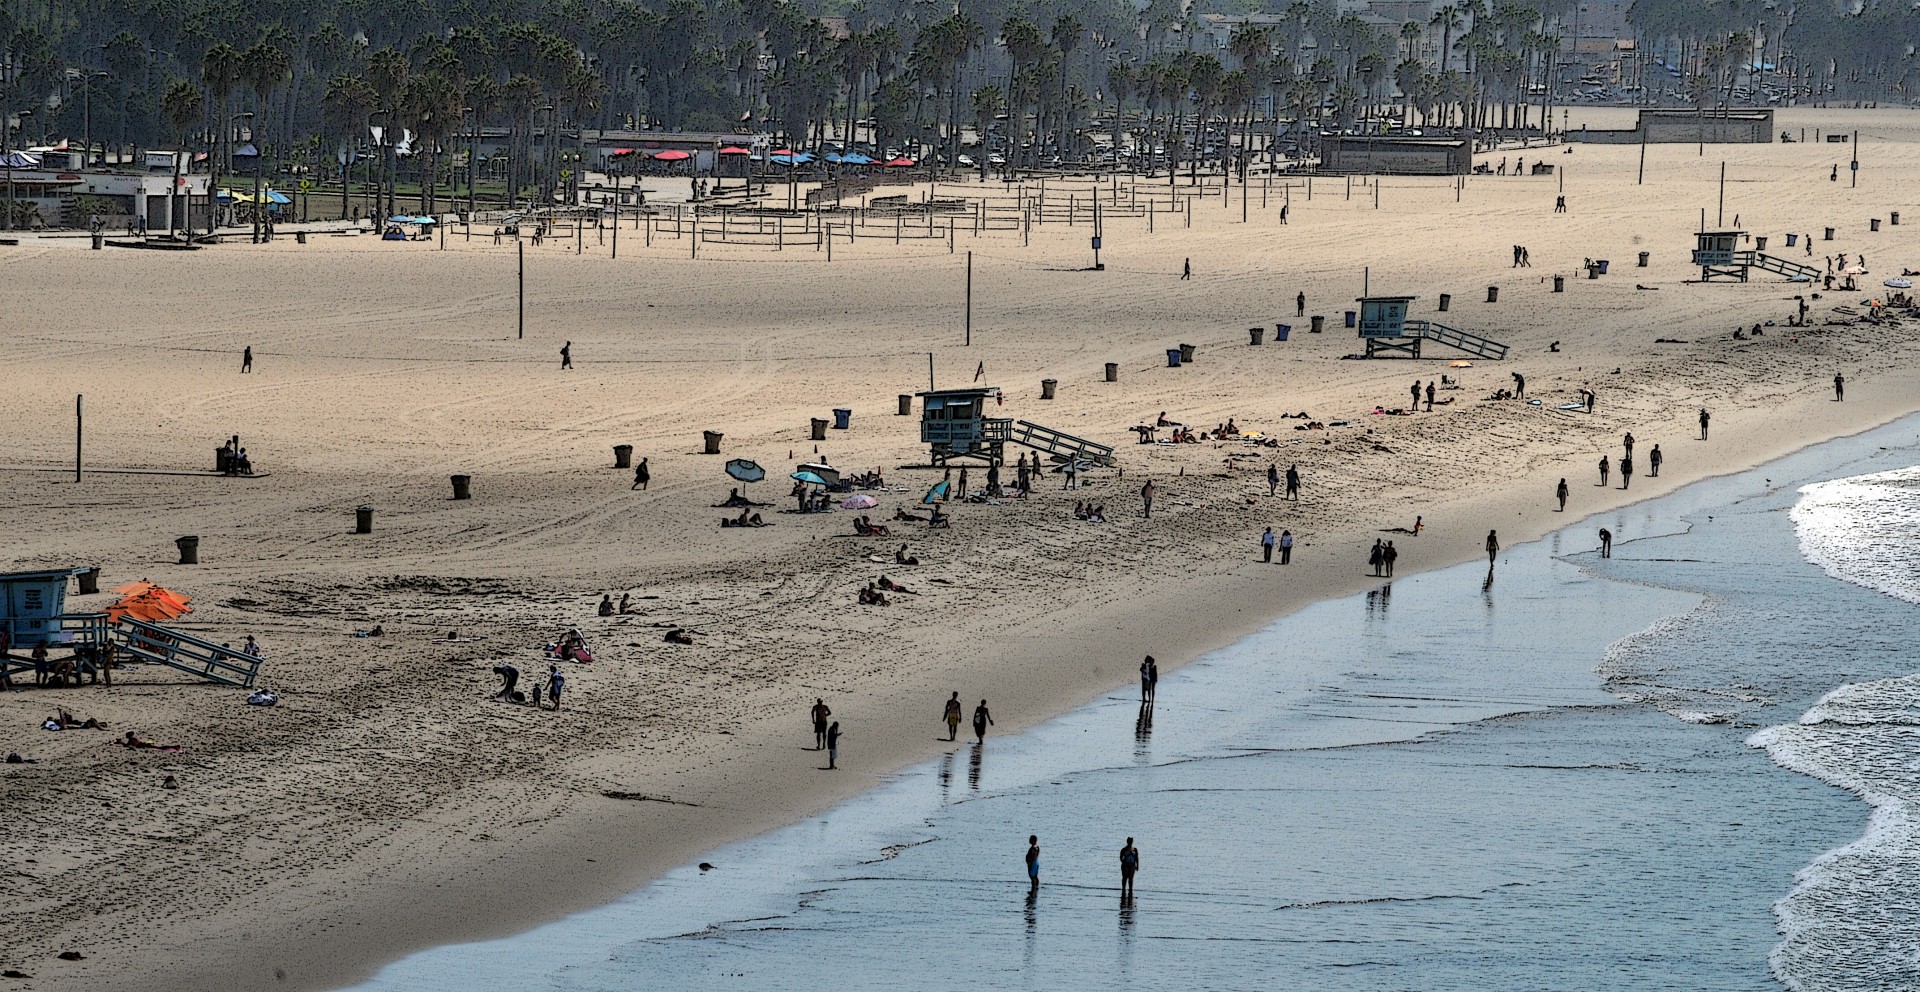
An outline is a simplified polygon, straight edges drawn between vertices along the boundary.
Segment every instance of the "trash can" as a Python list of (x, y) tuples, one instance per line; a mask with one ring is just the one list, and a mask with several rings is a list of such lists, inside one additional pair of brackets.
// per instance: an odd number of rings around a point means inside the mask
[(1450, 310), (1451, 294), (1447, 293), (1441, 293), (1438, 298), (1438, 304), (1437, 308), (1438, 312), (1447, 312)]
[(1117, 382), (1118, 363), (1109, 362), (1104, 365), (1105, 375), (1105, 381), (1110, 382)]
[(231, 471), (231, 457), (227, 448), (223, 446), (215, 448), (215, 456), (216, 466), (214, 471), (223, 474)]
[(1289, 340), (1290, 336), (1291, 328), (1290, 324), (1281, 323), (1276, 325), (1275, 332), (1275, 338), (1276, 342), (1285, 342)]
[(78, 590), (79, 594), (97, 594), (99, 590), (99, 577), (102, 570), (98, 567), (90, 567), (77, 573)]
[(1897, 210), (1890, 213), (1889, 222), (1891, 226), (1898, 226), (1900, 222), (1899, 217), (1901, 216)]
[(467, 500), (470, 496), (470, 475), (450, 475), (453, 492), (452, 499), (457, 500)]
[(1310, 333), (1318, 334), (1323, 332), (1324, 320), (1324, 315), (1313, 315), (1311, 318)]
[(355, 533), (360, 534), (371, 533), (373, 520), (374, 508), (369, 505), (361, 505), (356, 508), (356, 524)]
[(103, 232), (96, 231), (91, 234), (91, 248), (94, 250), (103, 250), (105, 237)]
[(1608, 274), (1610, 266), (1610, 260), (1606, 259), (1597, 259), (1595, 263), (1599, 274), (1603, 275)]
[(1042, 392), (1041, 399), (1046, 400), (1050, 400), (1054, 399), (1057, 386), (1057, 380), (1052, 378), (1042, 379), (1041, 386)]
[(1488, 286), (1487, 291), (1486, 302), (1491, 303), (1497, 303), (1499, 291), (1497, 286)]
[(1183, 343), (1179, 346), (1182, 362), (1189, 363), (1194, 360), (1196, 345)]
[(1564, 276), (1556, 274), (1552, 277), (1553, 281), (1553, 287), (1552, 292), (1557, 293), (1564, 292)]
[(1250, 337), (1250, 346), (1257, 346), (1263, 343), (1265, 327), (1252, 327), (1248, 329)]
[(1755, 251), (1766, 251), (1769, 239), (1768, 236), (1755, 236)]
[(829, 423), (829, 420), (821, 418), (811, 418), (811, 432), (810, 439), (816, 441), (825, 440), (825, 433)]
[(308, 235), (306, 231), (296, 232), (296, 243), (302, 245), (307, 244), (307, 239)]
[(1643, 251), (1638, 253), (1638, 260), (1637, 267), (1647, 268), (1651, 252)]
[(1788, 247), (1794, 247), (1798, 245), (1798, 239), (1799, 235), (1795, 233), (1788, 233), (1786, 236), (1786, 243)]
[(1599, 270), (1597, 265), (1591, 263), (1586, 266), (1587, 278), (1593, 280), (1598, 278)]
[(836, 408), (833, 410), (834, 420), (833, 428), (843, 430), (849, 429), (850, 425), (850, 418), (853, 411), (851, 408)]
[(188, 565), (198, 563), (197, 553), (199, 542), (198, 536), (183, 536), (176, 539), (176, 545), (179, 551), (179, 564)]
[(1881, 222), (1879, 218), (1870, 219), (1870, 231), (1875, 232), (1879, 232)]
[(1824, 227), (1824, 233), (1823, 240), (1828, 241), (1834, 240), (1834, 233), (1835, 229), (1832, 227)]
[(1344, 311), (1344, 326), (1348, 328), (1353, 328), (1357, 327), (1357, 311)]
[(898, 394), (898, 415), (903, 416), (910, 416), (912, 413), (912, 402), (913, 398), (911, 394)]
[(720, 446), (724, 436), (722, 432), (703, 431), (704, 447), (704, 454), (720, 454)]
[(1167, 365), (1171, 368), (1178, 368), (1181, 366), (1182, 354), (1181, 349), (1177, 348), (1167, 349)]
[(615, 462), (614, 469), (625, 469), (631, 467), (631, 458), (633, 450), (633, 446), (629, 444), (622, 444), (613, 446)]

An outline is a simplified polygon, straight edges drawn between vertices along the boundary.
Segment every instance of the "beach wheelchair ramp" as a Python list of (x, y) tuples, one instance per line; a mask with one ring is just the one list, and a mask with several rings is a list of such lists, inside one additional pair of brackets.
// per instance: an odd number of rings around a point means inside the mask
[(1007, 440), (1058, 458), (1089, 462), (1103, 466), (1111, 466), (1114, 462), (1112, 447), (1029, 422), (1022, 420), (1013, 422), (1008, 431)]
[(249, 689), (254, 685), (262, 659), (155, 623), (123, 615), (112, 624), (111, 634), (123, 657), (171, 667), (204, 680)]
[(1433, 342), (1483, 359), (1502, 360), (1507, 356), (1509, 346), (1491, 339), (1436, 322), (1408, 319), (1397, 330), (1397, 339), (1372, 336), (1367, 337), (1367, 357), (1372, 358), (1382, 354), (1401, 353), (1416, 358), (1420, 357), (1422, 342)]

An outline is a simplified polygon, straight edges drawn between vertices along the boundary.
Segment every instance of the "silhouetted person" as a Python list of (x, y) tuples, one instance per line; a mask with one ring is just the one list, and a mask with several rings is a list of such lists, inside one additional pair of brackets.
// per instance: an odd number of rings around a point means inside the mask
[(837, 750), (841, 732), (839, 723), (835, 720), (828, 729), (825, 738), (829, 761), (828, 769), (837, 769)]
[(1557, 512), (1564, 512), (1565, 507), (1569, 496), (1569, 488), (1566, 480), (1563, 476), (1560, 480), (1556, 488), (1556, 495), (1559, 506)]
[(249, 373), (252, 371), (253, 357), (250, 345), (244, 348), (243, 354), (242, 373)]
[(963, 706), (959, 699), (959, 693), (955, 690), (944, 706), (943, 719), (949, 728), (949, 741), (957, 740), (957, 729), (963, 718), (962, 712)]
[(1270, 497), (1276, 495), (1281, 478), (1276, 464), (1270, 463), (1267, 475), (1270, 489)]
[(636, 466), (634, 480), (630, 490), (647, 490), (650, 480), (650, 472), (647, 458), (643, 457)]
[(1125, 845), (1119, 853), (1121, 876), (1121, 896), (1123, 900), (1130, 900), (1134, 892), (1134, 877), (1140, 866), (1140, 855), (1134, 844), (1134, 837), (1128, 837)]
[(1648, 456), (1649, 470), (1649, 478), (1658, 476), (1663, 461), (1663, 457), (1658, 444), (1655, 444), (1650, 451)]
[(571, 342), (567, 340), (560, 351), (562, 369), (569, 369), (574, 368), (571, 361), (570, 348)]
[(1608, 456), (1603, 455), (1600, 460), (1598, 465), (1600, 481), (1599, 485), (1604, 487), (1608, 484), (1610, 471), (1610, 460)]
[(828, 726), (828, 719), (831, 715), (831, 711), (821, 698), (817, 698), (816, 702), (810, 711), (810, 715), (816, 737), (815, 751), (825, 748)]
[(1710, 413), (1707, 409), (1702, 408), (1699, 413), (1698, 419), (1700, 430), (1700, 436), (1703, 441), (1708, 438), (1709, 432)]
[(1836, 401), (1844, 401), (1844, 388), (1845, 380), (1843, 374), (1837, 373), (1834, 377), (1834, 389)]
[(1190, 258), (1183, 259), (1183, 273), (1181, 277), (1182, 280), (1190, 280), (1192, 272)]
[(982, 699), (973, 713), (972, 721), (978, 743), (983, 743), (986, 730), (993, 722), (986, 700)]
[(1304, 292), (1302, 291), (1296, 295), (1296, 317), (1305, 316), (1305, 310), (1306, 298)]
[(1027, 870), (1030, 881), (1030, 888), (1035, 890), (1039, 887), (1040, 857), (1040, 848), (1036, 835), (1030, 835), (1029, 846), (1025, 856)]
[(1485, 542), (1489, 560), (1489, 567), (1491, 573), (1497, 554), (1500, 549), (1496, 531), (1490, 530)]
[(1296, 465), (1290, 465), (1285, 475), (1287, 497), (1292, 500), (1298, 501), (1300, 485), (1300, 478)]
[(1611, 558), (1611, 549), (1613, 537), (1612, 532), (1606, 528), (1599, 529), (1599, 537), (1601, 544), (1601, 558)]

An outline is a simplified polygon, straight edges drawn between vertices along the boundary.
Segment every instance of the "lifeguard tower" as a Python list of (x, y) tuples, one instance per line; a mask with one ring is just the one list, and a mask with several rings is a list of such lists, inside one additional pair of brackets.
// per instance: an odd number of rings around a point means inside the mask
[(1012, 442), (1060, 459), (1083, 460), (1102, 465), (1113, 464), (1113, 448), (1022, 420), (986, 416), (986, 404), (990, 398), (997, 403), (1002, 393), (996, 386), (963, 389), (925, 391), (917, 394), (922, 400), (921, 440), (930, 446), (932, 465), (942, 468), (955, 458), (976, 458), (993, 465), (1004, 464), (1004, 446)]
[(1430, 341), (1483, 358), (1498, 360), (1506, 357), (1508, 346), (1490, 339), (1427, 320), (1408, 319), (1407, 310), (1415, 296), (1358, 297), (1358, 336), (1366, 342), (1366, 357), (1372, 358), (1395, 354), (1419, 359), (1423, 342)]
[(52, 652), (67, 652), (73, 657), (91, 656), (112, 642), (123, 658), (170, 667), (205, 680), (241, 687), (253, 686), (261, 659), (128, 614), (112, 617), (106, 612), (68, 613), (65, 608), (69, 581), (78, 578), (82, 595), (96, 593), (99, 569), (90, 567), (0, 574), (0, 629), (8, 634), (9, 651), (0, 657), (0, 664), (10, 673), (31, 672), (33, 665), (27, 654), (42, 643)]
[(1816, 268), (1754, 250), (1739, 250), (1738, 245), (1748, 232), (1738, 230), (1702, 231), (1696, 234), (1696, 247), (1692, 253), (1692, 261), (1702, 268), (1701, 282), (1710, 282), (1714, 276), (1732, 277), (1746, 283), (1751, 267), (1783, 275), (1793, 281), (1811, 281), (1822, 273)]

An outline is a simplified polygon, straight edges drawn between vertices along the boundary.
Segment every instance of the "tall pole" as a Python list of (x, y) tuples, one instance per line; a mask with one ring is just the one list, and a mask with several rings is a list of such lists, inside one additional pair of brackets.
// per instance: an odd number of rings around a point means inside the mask
[(1724, 209), (1726, 164), (1723, 160), (1720, 170), (1719, 191), (1719, 201), (1716, 226), (1724, 226)]
[(967, 254), (965, 291), (965, 316), (964, 320), (965, 334), (965, 344), (970, 347), (971, 341), (971, 314), (973, 253), (971, 249)]
[(934, 391), (935, 387), (934, 376), (934, 353), (928, 352), (929, 366), (929, 392)]
[(517, 339), (524, 339), (525, 292), (524, 241), (516, 233), (516, 243), (518, 247), (518, 330)]
[(1645, 127), (1641, 126), (1640, 142), (1639, 163), (1636, 184), (1643, 184), (1644, 180), (1644, 170), (1647, 144)]
[(75, 459), (75, 483), (82, 481), (83, 463), (83, 395), (76, 395), (76, 436)]
[(1856, 188), (1859, 163), (1858, 154), (1858, 130), (1852, 133), (1850, 145), (1852, 149), (1850, 165), (1850, 188)]

